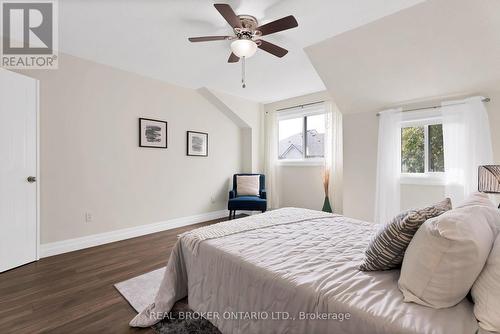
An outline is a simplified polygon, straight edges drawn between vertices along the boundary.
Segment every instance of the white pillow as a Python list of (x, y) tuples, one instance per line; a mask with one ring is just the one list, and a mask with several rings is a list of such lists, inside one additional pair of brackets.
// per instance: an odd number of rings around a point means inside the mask
[(487, 194), (479, 192), (475, 192), (470, 195), (465, 201), (459, 204), (456, 208), (458, 208), (475, 205), (486, 206), (488, 207), (497, 208), (494, 203), (490, 200)]
[(399, 287), (404, 296), (404, 301), (411, 302), (435, 308), (444, 308), (456, 305), (466, 296), (483, 268), (496, 236), (495, 220), (500, 219), (500, 210), (485, 206), (473, 205), (467, 205), (462, 207), (449, 211), (438, 217), (426, 221), (419, 229), (410, 243), (404, 257), (399, 282)]
[(500, 332), (500, 234), (496, 239), (492, 250), (488, 258), (487, 262), (480, 275), (472, 287), (472, 295), (474, 302), (474, 313), (479, 322), (479, 326), (484, 330), (496, 332)]
[(260, 176), (258, 175), (237, 175), (236, 177), (237, 189), (237, 195), (240, 196), (247, 196), (249, 195), (254, 196), (258, 196), (259, 194), (259, 188)]
[[(491, 207), (492, 208), (497, 209), (497, 206), (492, 202), (487, 194), (479, 192), (476, 192), (471, 195), (462, 203), (458, 206), (455, 208), (459, 208), (467, 206), (476, 205)], [(500, 231), (500, 221), (495, 221), (496, 229)]]

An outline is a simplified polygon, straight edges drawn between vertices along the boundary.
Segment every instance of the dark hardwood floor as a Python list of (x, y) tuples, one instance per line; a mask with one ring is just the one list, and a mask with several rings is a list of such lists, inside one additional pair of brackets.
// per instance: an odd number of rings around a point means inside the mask
[(216, 220), (148, 235), (42, 259), (36, 262), (0, 274), (0, 333), (155, 333), (152, 329), (136, 329), (128, 327), (128, 323), (136, 314), (132, 307), (127, 303), (114, 287), (114, 284), (156, 269), (165, 266), (172, 248), (176, 241), (179, 233), (198, 227), (215, 223), (222, 220)]

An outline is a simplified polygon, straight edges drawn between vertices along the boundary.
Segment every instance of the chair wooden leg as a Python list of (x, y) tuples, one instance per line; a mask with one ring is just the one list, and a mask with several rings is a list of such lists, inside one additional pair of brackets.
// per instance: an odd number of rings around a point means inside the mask
[(227, 219), (231, 220), (232, 218), (232, 210), (229, 210), (229, 218)]
[(236, 217), (236, 210), (233, 210), (233, 219), (237, 218)]

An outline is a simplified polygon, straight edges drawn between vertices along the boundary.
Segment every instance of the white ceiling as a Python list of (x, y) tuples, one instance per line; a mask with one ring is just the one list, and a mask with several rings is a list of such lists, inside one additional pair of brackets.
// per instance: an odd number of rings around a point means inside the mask
[[(391, 106), (455, 95), (468, 95), (500, 89), (500, 0), (430, 0), (386, 18), (321, 42), (305, 49), (311, 60), (340, 109), (344, 113), (374, 111)], [(335, 62), (331, 62), (329, 54), (335, 55)]]
[(187, 37), (194, 36), (231, 34), (231, 29), (212, 5), (215, 1), (187, 0), (65, 0), (59, 2), (60, 51), (73, 55), (164, 81), (191, 88), (207, 87), (252, 100), (265, 103), (322, 90), (325, 86), (313, 67), (304, 51), (305, 47), (421, 2), (424, 0), (271, 0), (219, 1), (231, 4), (237, 14), (248, 14), (256, 16), (261, 24), (292, 14), (297, 18), (300, 27), (268, 36), (264, 39), (290, 50), (282, 60), (259, 50), (255, 56), (247, 60), (247, 88), (243, 89), (240, 84), (241, 64), (227, 64), (230, 42), (222, 41), (192, 44), (187, 41)]

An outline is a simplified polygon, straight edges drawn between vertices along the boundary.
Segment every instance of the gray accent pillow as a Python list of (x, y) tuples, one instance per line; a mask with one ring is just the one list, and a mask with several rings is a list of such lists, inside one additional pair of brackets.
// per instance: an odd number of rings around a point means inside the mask
[(411, 240), (421, 225), (426, 221), (431, 218), (437, 217), (447, 211), (452, 209), (451, 200), (448, 198), (432, 206), (417, 210), (409, 210), (401, 213), (394, 218), (380, 230), (374, 236), (365, 252), (365, 258), (359, 269), (363, 271), (374, 271), (395, 269), (401, 266), (405, 252)]

